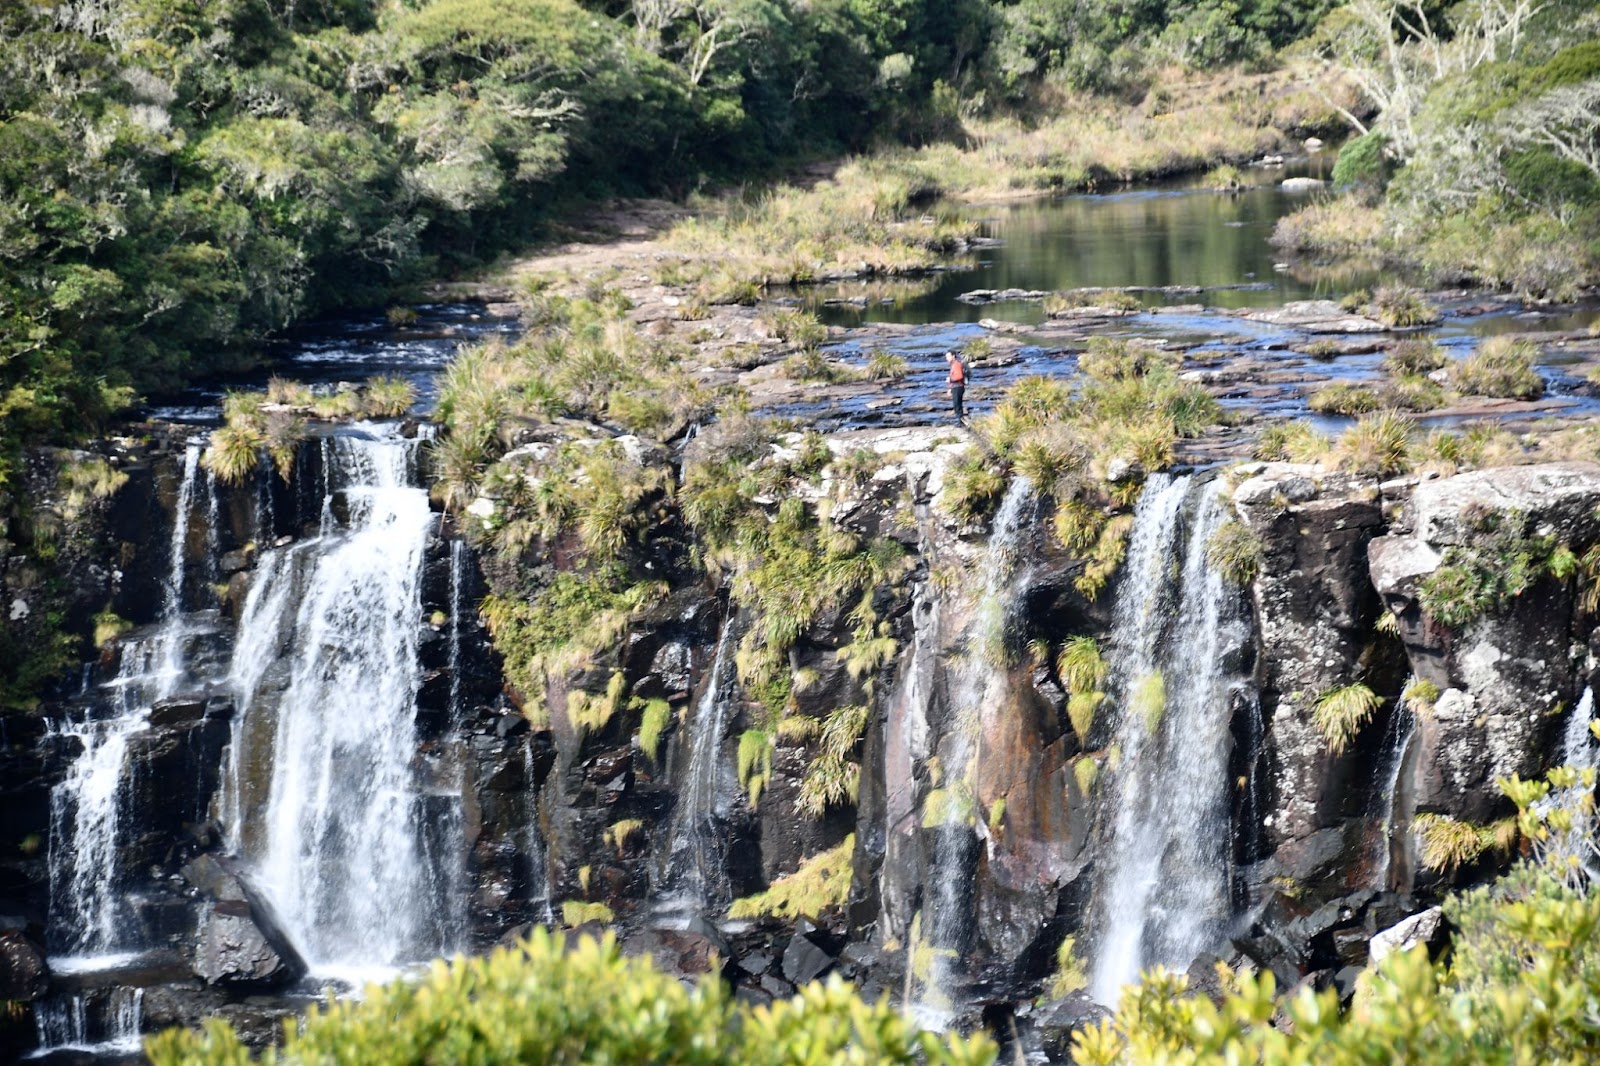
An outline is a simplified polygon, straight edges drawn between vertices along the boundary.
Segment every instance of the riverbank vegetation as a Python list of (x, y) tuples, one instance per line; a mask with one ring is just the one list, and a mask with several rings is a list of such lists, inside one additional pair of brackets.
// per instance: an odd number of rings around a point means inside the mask
[(1334, 175), (1339, 198), (1312, 205), (1280, 222), (1274, 239), (1282, 246), (1317, 256), (1359, 255), (1409, 266), (1440, 284), (1481, 284), (1565, 301), (1600, 279), (1600, 44), (1600, 10), (1575, 0), (1539, 5), (1462, 4), (1444, 11), (1397, 0), (1356, 0), (1333, 11), (1300, 47), (1322, 55), (1357, 82), (1379, 112), (1373, 121), (1349, 116), (1359, 137), (1343, 148)]
[[(1324, 5), (1058, 5), (1042, 2), (883, 0), (805, 4), (784, 0), (588, 3), (571, 0), (362, 0), (309, 4), (262, 0), (133, 0), (119, 4), (6, 5), (0, 16), (0, 410), (0, 484), (22, 443), (91, 432), (144, 394), (167, 391), (257, 358), (256, 342), (310, 316), (389, 301), (428, 279), (469, 271), (528, 242), (604, 195), (685, 194), (712, 185), (769, 176), (801, 162), (877, 149), (836, 192), (796, 189), (750, 197), (757, 209), (722, 211), (712, 236), (759, 252), (770, 237), (796, 240), (780, 263), (723, 263), (733, 280), (797, 276), (841, 262), (904, 270), (949, 251), (963, 229), (940, 217), (919, 233), (926, 196), (1073, 187), (1185, 170), (1242, 158), (1330, 120), (1315, 64), (1281, 64), (1274, 54), (1313, 27)], [(796, 215), (813, 237), (864, 220), (872, 226), (818, 249), (805, 248)], [(1347, 86), (1331, 94), (1340, 108), (1365, 113)]]

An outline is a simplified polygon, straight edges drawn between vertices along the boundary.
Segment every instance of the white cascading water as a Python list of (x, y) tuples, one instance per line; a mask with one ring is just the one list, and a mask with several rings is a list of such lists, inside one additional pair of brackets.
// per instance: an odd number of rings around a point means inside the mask
[(1407, 754), (1415, 729), (1415, 718), (1403, 694), (1395, 708), (1387, 731), (1381, 768), (1384, 786), (1375, 799), (1381, 827), (1375, 855), (1373, 887), (1379, 890), (1399, 890), (1400, 886), (1391, 883), (1395, 874), (1394, 853), (1397, 846), (1404, 847), (1404, 841), (1397, 838), (1396, 831), (1402, 821), (1409, 817), (1409, 813), (1400, 810), (1403, 792), (1402, 777), (1407, 761)]
[[(921, 945), (911, 944), (910, 951), (924, 950), (926, 962), (921, 989), (909, 998), (911, 1015), (925, 1028), (944, 1029), (953, 1021), (957, 1006), (952, 985), (969, 921), (970, 880), (963, 868), (972, 843), (969, 834), (973, 805), (967, 771), (983, 713), (1006, 704), (1004, 688), (1010, 682), (1004, 661), (1005, 641), (1022, 582), (1015, 581), (1020, 540), (1035, 501), (1033, 484), (1020, 475), (1011, 482), (995, 515), (979, 574), (978, 597), (964, 636), (964, 658), (952, 672), (949, 692), (951, 723), (940, 750), (941, 784), (947, 797), (931, 854), (921, 917)], [(918, 969), (914, 956), (911, 975)]]
[(1595, 738), (1590, 728), (1593, 717), (1595, 698), (1592, 688), (1586, 686), (1580, 699), (1569, 719), (1564, 731), (1560, 764), (1578, 769), (1589, 769), (1596, 767), (1595, 750)]
[(56, 725), (57, 734), (78, 739), (83, 749), (52, 793), (49, 857), (52, 947), (66, 953), (51, 959), (53, 969), (65, 971), (105, 968), (138, 951), (123, 909), (125, 888), (118, 847), (126, 753), (130, 738), (146, 728), (152, 705), (172, 694), (183, 676), (185, 554), (202, 446), (197, 441), (188, 445), (176, 502), (161, 620), (151, 635), (120, 642), (118, 675), (104, 686), (106, 698), (75, 719)]
[(1231, 834), (1227, 785), (1230, 738), (1230, 693), (1242, 680), (1226, 672), (1231, 653), (1250, 639), (1243, 598), (1206, 561), (1208, 542), (1227, 514), (1217, 483), (1196, 486), (1192, 478), (1151, 477), (1140, 499), (1115, 607), (1111, 655), (1113, 692), (1121, 710), (1115, 740), (1121, 758), (1106, 787), (1111, 826), (1100, 853), (1106, 857), (1095, 886), (1096, 931), (1090, 993), (1099, 1003), (1114, 1004), (1122, 986), (1135, 981), (1143, 969), (1159, 964), (1183, 969), (1218, 940), (1228, 913)]
[[(248, 824), (255, 806), (235, 799), (230, 838), (242, 842), (252, 883), (267, 897), (283, 929), (314, 973), (358, 979), (383, 976), (400, 966), (451, 951), (464, 924), (463, 899), (442, 889), (466, 854), (458, 817), (424, 818), (424, 789), (417, 772), (416, 697), (420, 681), (421, 583), (425, 549), (435, 522), (425, 490), (413, 483), (414, 442), (400, 438), (391, 427), (360, 426), (360, 434), (323, 440), (327, 488), (319, 538), (264, 560), (241, 623), (232, 677), (241, 701), (233, 746), (241, 748), (256, 715), (273, 715), (258, 694), (276, 648), (290, 656), (287, 682), (276, 702), (269, 744), (270, 782), (260, 806), (260, 825)], [(341, 524), (333, 500), (343, 496), (349, 519)]]
[(684, 923), (698, 916), (707, 916), (726, 902), (725, 844), (720, 820), (726, 814), (725, 799), (731, 789), (731, 771), (721, 754), (732, 703), (735, 628), (731, 617), (725, 620), (705, 688), (685, 728), (690, 747), (687, 770), (674, 813), (662, 892), (654, 905), (658, 918), (668, 923)]
[(34, 1005), (35, 1024), (39, 1047), (32, 1058), (62, 1052), (82, 1052), (98, 1057), (108, 1056), (137, 1055), (142, 1047), (141, 1025), (144, 989), (118, 985), (110, 990), (108, 999), (101, 1009), (82, 994), (55, 997)]

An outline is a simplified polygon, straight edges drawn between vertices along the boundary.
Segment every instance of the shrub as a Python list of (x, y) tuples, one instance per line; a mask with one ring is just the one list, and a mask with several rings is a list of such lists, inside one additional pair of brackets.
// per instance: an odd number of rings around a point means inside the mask
[(1263, 546), (1259, 537), (1239, 520), (1230, 518), (1217, 529), (1207, 543), (1207, 558), (1210, 565), (1221, 573), (1225, 580), (1237, 585), (1248, 585), (1258, 573), (1263, 555)]
[(1485, 341), (1476, 353), (1458, 362), (1450, 369), (1449, 380), (1452, 387), (1465, 394), (1497, 398), (1536, 399), (1544, 393), (1544, 380), (1532, 366), (1539, 353), (1538, 346), (1529, 340), (1502, 335)]
[(1317, 697), (1312, 720), (1326, 742), (1331, 753), (1337, 756), (1343, 754), (1350, 742), (1382, 704), (1382, 700), (1366, 685), (1359, 682), (1331, 690)]
[(1524, 536), (1525, 517), (1519, 512), (1488, 511), (1472, 517), (1472, 540), (1464, 545), (1450, 545), (1444, 552), (1442, 564), (1422, 581), (1419, 591), (1419, 605), (1436, 623), (1460, 629), (1487, 614), (1503, 611), (1512, 601), (1553, 569), (1570, 575), (1576, 561), (1568, 562), (1571, 552), (1549, 536)]
[(1315, 412), (1353, 416), (1377, 410), (1382, 404), (1377, 392), (1369, 386), (1355, 383), (1335, 383), (1321, 388), (1308, 399), (1308, 407)]
[(1353, 138), (1341, 148), (1331, 176), (1332, 182), (1336, 187), (1358, 185), (1381, 190), (1388, 182), (1393, 172), (1394, 164), (1387, 151), (1388, 139), (1384, 133), (1376, 132)]
[[(282, 1065), (339, 1062), (348, 1066), (403, 1066), (450, 1062), (497, 1066), (519, 1063), (606, 1063), (615, 1066), (824, 1066), (829, 1063), (858, 1062), (889, 1066), (989, 1066), (996, 1052), (988, 1037), (921, 1034), (888, 1002), (869, 1005), (839, 979), (809, 985), (794, 998), (756, 1009), (737, 1003), (722, 983), (710, 977), (691, 987), (657, 970), (648, 959), (624, 958), (613, 936), (581, 939), (569, 950), (562, 937), (539, 929), (517, 947), (496, 949), (490, 956), (437, 962), (423, 975), (369, 988), (362, 998), (312, 1006), (303, 1024), (289, 1027), (282, 1048), (264, 1057)], [(228, 1022), (212, 1019), (201, 1032), (171, 1030), (149, 1040), (148, 1051), (154, 1066), (249, 1063), (253, 1058)]]

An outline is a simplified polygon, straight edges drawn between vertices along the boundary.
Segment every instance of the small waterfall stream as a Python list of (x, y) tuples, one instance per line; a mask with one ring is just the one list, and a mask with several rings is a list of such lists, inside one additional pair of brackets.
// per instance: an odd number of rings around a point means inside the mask
[(1596, 766), (1595, 748), (1596, 740), (1590, 728), (1593, 717), (1595, 700), (1593, 688), (1586, 686), (1580, 699), (1569, 718), (1564, 731), (1560, 764), (1580, 769), (1590, 769)]
[[(1403, 694), (1391, 716), (1386, 736), (1381, 770), (1384, 783), (1382, 790), (1375, 796), (1376, 814), (1380, 820), (1380, 834), (1375, 853), (1373, 888), (1402, 891), (1410, 879), (1405, 860), (1408, 833), (1399, 830), (1411, 815), (1403, 780), (1415, 730), (1415, 716)], [(1396, 863), (1396, 851), (1400, 852), (1401, 863)]]
[[(231, 678), (242, 703), (231, 762), (243, 777), (259, 761), (270, 761), (270, 781), (257, 807), (236, 798), (230, 838), (241, 843), (255, 885), (268, 898), (286, 932), (315, 973), (369, 977), (455, 949), (465, 923), (462, 897), (446, 890), (466, 853), (459, 810), (431, 803), (417, 769), (416, 697), (420, 682), (421, 582), (425, 548), (436, 521), (415, 476), (416, 442), (402, 439), (388, 427), (360, 426), (357, 434), (323, 439), (327, 483), (318, 540), (277, 553), (263, 564), (242, 619)], [(274, 709), (263, 698), (262, 680), (278, 654), (288, 655), (287, 679)], [(264, 739), (261, 718), (272, 719), (270, 753), (250, 750)], [(258, 808), (261, 825), (250, 826), (248, 814)]]
[(58, 735), (76, 739), (83, 749), (51, 796), (51, 829), (48, 859), (51, 889), (50, 947), (66, 956), (51, 958), (57, 970), (99, 969), (132, 955), (142, 946), (126, 918), (125, 876), (119, 856), (126, 756), (130, 738), (146, 728), (154, 704), (173, 694), (183, 676), (185, 560), (202, 444), (192, 441), (187, 447), (175, 508), (160, 622), (151, 634), (121, 641), (117, 675), (101, 687), (99, 697), (55, 727)]
[(725, 800), (732, 787), (730, 768), (720, 754), (734, 699), (733, 654), (737, 639), (731, 615), (722, 625), (715, 655), (701, 697), (684, 727), (689, 745), (687, 766), (671, 826), (671, 841), (654, 907), (657, 919), (668, 925), (684, 924), (722, 909), (728, 901), (725, 830), (721, 823), (726, 814)]
[(1137, 507), (1125, 568), (1117, 594), (1112, 642), (1113, 693), (1121, 710), (1114, 743), (1121, 755), (1106, 795), (1110, 822), (1102, 847), (1106, 859), (1095, 888), (1096, 933), (1090, 993), (1097, 1001), (1113, 1005), (1122, 986), (1136, 980), (1141, 970), (1157, 963), (1183, 968), (1218, 939), (1228, 911), (1231, 838), (1227, 782), (1232, 689), (1244, 682), (1228, 670), (1234, 653), (1250, 639), (1243, 596), (1207, 564), (1207, 544), (1227, 514), (1219, 485), (1163, 475), (1150, 478)]
[(923, 803), (923, 829), (932, 832), (933, 844), (918, 933), (910, 939), (911, 962), (907, 974), (922, 986), (907, 997), (913, 1017), (925, 1027), (941, 1029), (950, 1025), (957, 1008), (955, 982), (971, 929), (971, 880), (967, 866), (977, 842), (973, 827), (976, 802), (968, 773), (982, 714), (1003, 705), (1008, 677), (1004, 652), (1020, 583), (1015, 581), (1019, 544), (1036, 502), (1032, 483), (1020, 476), (1012, 481), (993, 520), (990, 537), (979, 571), (976, 603), (964, 636), (963, 658), (950, 674), (948, 711), (952, 717), (939, 753), (939, 782)]

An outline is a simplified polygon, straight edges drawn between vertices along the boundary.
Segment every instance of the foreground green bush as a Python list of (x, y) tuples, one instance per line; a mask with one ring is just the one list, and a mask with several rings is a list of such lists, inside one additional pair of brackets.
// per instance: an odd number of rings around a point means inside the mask
[[(371, 988), (365, 998), (316, 1007), (280, 1050), (265, 1052), (259, 1061), (275, 1063), (339, 1063), (345, 1066), (402, 1066), (406, 1064), (625, 1064), (781, 1066), (926, 1063), (936, 1066), (988, 1066), (995, 1051), (987, 1037), (936, 1036), (918, 1031), (887, 1003), (868, 1005), (840, 980), (810, 985), (793, 999), (754, 1009), (735, 1003), (724, 984), (711, 978), (692, 988), (656, 970), (648, 960), (623, 958), (613, 938), (582, 940), (568, 953), (559, 939), (540, 928), (522, 946), (480, 958), (436, 962), (424, 978)], [(146, 1042), (153, 1066), (245, 1063), (253, 1060), (227, 1022), (212, 1019), (201, 1033), (173, 1029)]]

